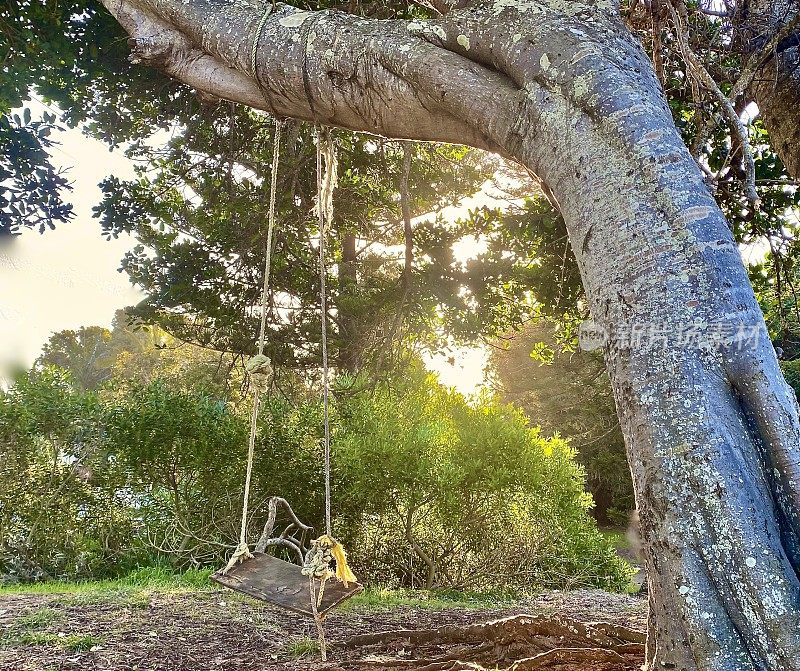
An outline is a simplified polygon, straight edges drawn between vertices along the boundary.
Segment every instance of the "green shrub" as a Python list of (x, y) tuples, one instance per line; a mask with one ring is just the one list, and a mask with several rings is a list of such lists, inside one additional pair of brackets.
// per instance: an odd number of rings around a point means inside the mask
[[(101, 578), (118, 576), (147, 566), (156, 571), (219, 565), (224, 560), (239, 530), (250, 409), (243, 407), (239, 413), (228, 403), (201, 390), (187, 390), (159, 380), (146, 384), (129, 383), (94, 392), (77, 389), (65, 371), (47, 366), (20, 378), (9, 391), (0, 395), (0, 582)], [(321, 413), (318, 402), (293, 404), (284, 399), (270, 398), (263, 401), (251, 500), (254, 524), (263, 523), (263, 501), (278, 493), (292, 500), (299, 514), (317, 520), (323, 507), (320, 456)]]
[[(592, 500), (584, 491), (584, 475), (565, 440), (542, 437), (521, 412), (486, 395), (472, 403), (441, 386), (419, 366), (386, 385), (362, 387), (351, 380), (337, 388), (333, 408), (333, 489), (336, 533), (345, 541), (355, 566), (369, 583), (391, 587), (427, 587), (486, 590), (506, 588), (592, 586), (620, 589), (627, 580), (626, 569), (587, 515)], [(93, 392), (76, 391), (66, 374), (45, 368), (26, 377), (0, 398), (0, 433), (6, 453), (0, 465), (0, 575), (26, 580), (109, 577), (130, 572), (125, 581), (131, 585), (175, 584), (176, 571), (199, 569), (181, 574), (187, 586), (206, 584), (209, 568), (223, 563), (238, 535), (247, 446), (249, 407), (236, 407), (201, 390), (188, 390), (160, 381)], [(272, 495), (284, 495), (301, 517), (321, 530), (324, 510), (321, 435), (322, 420), (319, 400), (267, 397), (262, 405), (251, 495), (250, 538), (255, 539), (267, 513), (264, 503)]]
[(592, 500), (584, 491), (584, 475), (568, 445), (558, 438), (543, 438), (522, 413), (486, 394), (471, 405), (458, 393), (444, 389), (433, 377), (418, 369), (405, 379), (370, 393), (351, 395), (347, 403), (339, 405), (334, 461), (338, 472), (335, 493), (341, 529), (350, 541), (354, 562), (370, 579), (394, 586), (450, 587), (479, 589), (540, 586), (563, 587), (591, 586), (620, 589), (627, 583), (629, 572), (587, 514)]
[(787, 383), (792, 387), (799, 399), (800, 397), (800, 359), (794, 359), (796, 360), (782, 361), (780, 365)]
[(123, 393), (107, 399), (106, 426), (109, 449), (126, 474), (126, 486), (131, 494), (140, 528), (135, 545), (141, 563), (166, 561), (177, 567), (191, 567), (219, 561), (224, 551), (224, 544), (235, 536), (237, 511), (240, 505), (237, 494), (241, 486), (247, 432), (244, 419), (235, 415), (225, 401), (209, 396), (203, 391), (184, 390), (158, 380), (145, 385), (130, 385)]
[(133, 513), (122, 486), (124, 476), (109, 457), (104, 431), (103, 410), (96, 394), (76, 391), (68, 375), (58, 369), (48, 368), (21, 377), (8, 392), (0, 396), (0, 581), (40, 579), (87, 578), (113, 574), (131, 536)]

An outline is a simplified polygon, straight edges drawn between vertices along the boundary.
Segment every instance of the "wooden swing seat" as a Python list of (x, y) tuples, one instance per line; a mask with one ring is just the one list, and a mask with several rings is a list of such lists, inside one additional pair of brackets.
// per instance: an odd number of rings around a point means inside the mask
[[(284, 561), (269, 554), (256, 552), (254, 556), (233, 567), (224, 575), (220, 570), (211, 576), (212, 580), (223, 586), (256, 599), (313, 618), (308, 576), (302, 574), (300, 565)], [(364, 587), (358, 583), (349, 583), (347, 588), (335, 579), (326, 580), (322, 603), (318, 610), (318, 615), (323, 615), (346, 600), (362, 591)]]

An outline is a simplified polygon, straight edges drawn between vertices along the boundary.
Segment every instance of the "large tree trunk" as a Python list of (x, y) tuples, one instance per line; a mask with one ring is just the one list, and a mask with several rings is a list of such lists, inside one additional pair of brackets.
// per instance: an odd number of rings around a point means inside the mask
[(800, 427), (797, 404), (782, 377), (757, 304), (730, 231), (675, 128), (647, 56), (623, 26), (609, 2), (587, 4), (557, 0), (499, 0), (455, 9), (432, 22), (371, 21), (331, 12), (309, 14), (280, 4), (266, 20), (257, 55), (259, 87), (251, 76), (251, 48), (263, 8), (207, 0), (103, 0), (135, 37), (135, 53), (195, 87), (281, 114), (389, 136), (464, 143), (497, 151), (524, 164), (544, 182), (565, 218), (595, 323), (609, 334), (607, 360), (633, 470), (651, 582), (650, 668), (733, 671), (800, 671)]

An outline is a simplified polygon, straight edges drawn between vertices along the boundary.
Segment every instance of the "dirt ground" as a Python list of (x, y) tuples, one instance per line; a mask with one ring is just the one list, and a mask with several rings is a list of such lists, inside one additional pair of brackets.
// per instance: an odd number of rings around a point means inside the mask
[[(497, 609), (456, 606), (440, 610), (395, 606), (389, 609), (374, 605), (355, 606), (329, 616), (325, 626), (329, 647), (328, 664), (320, 662), (313, 621), (251, 601), (230, 592), (217, 590), (194, 592), (146, 592), (54, 594), (8, 594), (0, 596), (0, 671), (174, 671), (290, 669), (410, 669), (431, 671), (474, 668), (455, 660), (469, 661), (492, 668), (553, 668), (562, 671), (637, 671), (642, 663), (642, 643), (617, 627), (602, 627), (602, 635), (591, 629), (595, 640), (602, 640), (605, 651), (592, 644), (580, 623), (600, 621), (644, 631), (646, 616), (646, 599), (597, 591), (545, 592), (534, 598)], [(523, 614), (534, 617), (505, 620), (502, 626), (479, 627), (475, 625)], [(378, 640), (366, 635), (396, 630), (412, 630)], [(544, 656), (555, 648), (565, 651)]]

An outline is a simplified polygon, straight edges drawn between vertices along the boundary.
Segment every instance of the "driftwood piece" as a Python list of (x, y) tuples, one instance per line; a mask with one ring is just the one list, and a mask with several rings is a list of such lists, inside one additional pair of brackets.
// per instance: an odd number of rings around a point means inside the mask
[[(312, 527), (301, 522), (290, 505), (283, 497), (270, 497), (268, 504), (268, 518), (263, 530), (255, 546), (255, 553), (264, 553), (269, 546), (280, 546), (288, 548), (297, 554), (299, 563), (302, 563), (309, 549), (308, 542), (313, 531)], [(279, 536), (273, 536), (279, 507), (283, 509), (292, 521)]]

